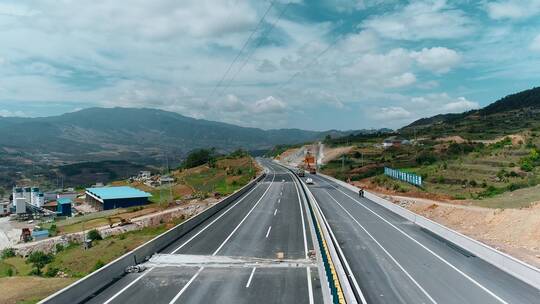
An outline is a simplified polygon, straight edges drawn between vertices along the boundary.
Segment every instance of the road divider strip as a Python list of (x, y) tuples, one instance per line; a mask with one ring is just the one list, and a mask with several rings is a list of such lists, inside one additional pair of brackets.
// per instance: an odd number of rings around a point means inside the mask
[[(308, 203), (309, 215), (315, 227), (315, 232), (326, 274), (326, 278), (332, 299), (332, 302), (338, 304), (349, 304), (358, 303), (355, 295), (350, 285), (349, 280), (336, 250), (336, 245), (329, 232), (329, 226), (324, 219), (316, 205), (316, 201), (305, 183), (298, 177), (291, 168), (280, 164), (282, 166), (292, 171), (294, 176), (300, 184), (303, 193)], [(365, 300), (361, 294), (361, 303), (366, 304)]]

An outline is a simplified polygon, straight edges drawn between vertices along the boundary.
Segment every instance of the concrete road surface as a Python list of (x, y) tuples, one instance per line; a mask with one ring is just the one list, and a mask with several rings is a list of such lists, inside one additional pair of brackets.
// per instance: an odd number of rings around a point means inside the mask
[[(300, 198), (300, 193), (289, 171), (266, 160), (265, 165), (269, 168), (269, 172), (264, 180), (237, 200), (167, 247), (160, 254), (186, 255), (197, 256), (197, 261), (219, 256), (261, 258), (272, 260), (281, 259), (307, 261), (308, 252), (313, 249), (312, 238), (308, 224), (305, 207)], [(91, 299), (89, 303), (258, 303), (322, 303), (321, 286), (315, 261), (311, 261), (312, 266), (276, 267), (249, 264), (244, 267), (222, 265), (207, 267), (203, 265), (189, 267), (178, 265), (153, 265), (144, 272), (126, 275)]]
[(540, 291), (515, 278), (469, 253), (439, 238), (427, 231), (365, 198), (359, 198), (358, 194), (347, 189), (318, 175), (306, 175), (314, 180), (315, 184), (309, 187), (328, 221), (351, 268), (358, 287), (364, 295), (368, 303), (394, 303), (485, 304), (491, 303), (498, 304), (514, 303), (525, 304), (540, 303)]

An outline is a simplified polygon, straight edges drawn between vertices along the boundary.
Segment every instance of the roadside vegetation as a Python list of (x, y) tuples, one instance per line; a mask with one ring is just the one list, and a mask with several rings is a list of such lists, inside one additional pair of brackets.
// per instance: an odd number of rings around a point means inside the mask
[[(41, 299), (70, 284), (76, 280), (97, 270), (117, 258), (180, 223), (183, 220), (179, 219), (169, 223), (165, 223), (155, 227), (148, 227), (141, 230), (128, 232), (123, 234), (102, 238), (97, 230), (90, 230), (87, 234), (87, 238), (93, 240), (93, 246), (85, 250), (81, 243), (70, 243), (64, 246), (60, 244), (56, 246), (54, 254), (49, 254), (39, 251), (35, 251), (25, 258), (15, 255), (14, 250), (9, 248), (3, 250), (0, 254), (0, 285), (4, 289), (0, 296), (0, 303), (36, 303)], [(21, 284), (25, 284), (26, 288), (20, 288)], [(32, 286), (30, 291), (27, 286)]]
[[(511, 200), (503, 203), (496, 199), (501, 195), (519, 190), (523, 192), (534, 187), (540, 183), (540, 132), (533, 130), (492, 140), (466, 140), (460, 137), (440, 138), (421, 138), (409, 145), (384, 149), (380, 145), (387, 135), (369, 136), (331, 140), (325, 141), (328, 146), (335, 146), (351, 145), (355, 147), (348, 153), (322, 167), (323, 172), (344, 180), (358, 181), (370, 187), (385, 191), (431, 198), (462, 200), (468, 200), (479, 206), (505, 208), (528, 206), (532, 201), (527, 199)], [(384, 166), (395, 168), (422, 176), (425, 184), (421, 188), (383, 176)]]

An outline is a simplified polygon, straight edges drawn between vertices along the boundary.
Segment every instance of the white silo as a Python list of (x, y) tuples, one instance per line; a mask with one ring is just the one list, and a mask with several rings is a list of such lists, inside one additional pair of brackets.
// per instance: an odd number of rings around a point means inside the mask
[(32, 205), (40, 207), (38, 202), (39, 188), (35, 187), (32, 187), (31, 190), (31, 202), (30, 202)]
[(25, 187), (23, 191), (25, 201), (27, 204), (31, 204), (31, 188), (29, 187)]
[(42, 192), (38, 193), (36, 197), (35, 206), (40, 207), (40, 208), (44, 205), (45, 201), (45, 198), (44, 193), (40, 193)]

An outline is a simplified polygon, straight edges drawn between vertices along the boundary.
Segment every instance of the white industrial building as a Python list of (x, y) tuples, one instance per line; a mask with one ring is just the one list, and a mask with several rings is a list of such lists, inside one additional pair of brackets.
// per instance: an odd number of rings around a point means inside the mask
[(9, 201), (4, 201), (6, 202), (0, 202), (0, 216), (4, 216), (9, 214), (10, 212), (10, 205), (11, 205)]
[(20, 214), (22, 213), (26, 213), (26, 209), (27, 205), (30, 205), (41, 208), (45, 203), (45, 197), (44, 193), (42, 193), (38, 187), (14, 187), (12, 195), (13, 195), (13, 204), (16, 213)]

